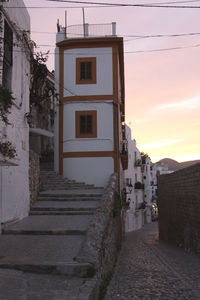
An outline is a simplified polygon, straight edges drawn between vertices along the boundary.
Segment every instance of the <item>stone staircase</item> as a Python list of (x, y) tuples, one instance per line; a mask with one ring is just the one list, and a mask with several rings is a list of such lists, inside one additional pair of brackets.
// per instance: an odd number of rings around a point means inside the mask
[(84, 242), (88, 226), (93, 214), (99, 206), (99, 202), (102, 196), (104, 190), (101, 188), (97, 188), (92, 185), (88, 185), (81, 182), (70, 181), (50, 170), (42, 170), (41, 177), (42, 190), (39, 194), (37, 202), (31, 207), (29, 216), (18, 222), (4, 227), (3, 234), (0, 238), (0, 268), (13, 269), (34, 273), (57, 274), (65, 275), (73, 277), (86, 278), (91, 276), (93, 269), (89, 263), (78, 263), (75, 258), (80, 252)]
[(74, 189), (95, 189), (97, 188), (93, 185), (90, 185), (86, 184), (83, 182), (77, 182), (73, 180), (69, 180), (54, 172), (55, 171), (47, 170), (43, 170), (40, 172), (41, 188), (44, 190), (65, 190)]

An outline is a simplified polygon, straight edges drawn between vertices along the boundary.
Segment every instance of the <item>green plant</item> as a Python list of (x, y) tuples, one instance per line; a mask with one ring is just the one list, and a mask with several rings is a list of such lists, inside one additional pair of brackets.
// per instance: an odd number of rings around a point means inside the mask
[(55, 89), (54, 85), (48, 78), (48, 74), (50, 73), (45, 63), (47, 62), (48, 58), (48, 52), (44, 54), (40, 52), (35, 54), (31, 57), (31, 78), (30, 99), (30, 105), (34, 104), (39, 107), (41, 108), (42, 107), (41, 102), (48, 100), (53, 96), (57, 99), (58, 95), (55, 93)]
[(3, 156), (6, 157), (11, 158), (15, 158), (17, 156), (15, 147), (14, 146), (10, 141), (5, 141), (7, 142), (0, 142), (0, 154), (1, 152)]
[(14, 103), (14, 99), (10, 91), (6, 88), (2, 86), (0, 86), (0, 117), (5, 124), (8, 125), (10, 124), (8, 120), (7, 114), (11, 113), (10, 109)]

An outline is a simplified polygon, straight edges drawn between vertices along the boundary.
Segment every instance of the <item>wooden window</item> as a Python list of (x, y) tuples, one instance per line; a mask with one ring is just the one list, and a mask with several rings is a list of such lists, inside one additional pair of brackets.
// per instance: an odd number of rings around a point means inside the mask
[(92, 57), (88, 58), (76, 58), (76, 84), (96, 84), (96, 59), (95, 57)]
[(97, 136), (97, 112), (95, 111), (76, 111), (76, 138), (96, 138)]

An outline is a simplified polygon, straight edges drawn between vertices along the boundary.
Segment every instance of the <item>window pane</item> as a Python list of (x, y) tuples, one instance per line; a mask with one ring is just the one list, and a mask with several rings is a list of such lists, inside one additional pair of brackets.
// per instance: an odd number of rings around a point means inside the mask
[(86, 74), (86, 79), (90, 79), (88, 80), (92, 79), (92, 62), (87, 62), (85, 63), (86, 67), (86, 73), (85, 76)]
[(92, 78), (92, 62), (80, 62), (80, 80), (91, 80)]
[(92, 115), (87, 115), (86, 117), (86, 121), (87, 123), (86, 122), (87, 133), (92, 133)]
[(80, 134), (91, 134), (92, 132), (92, 115), (84, 115), (80, 116)]
[(84, 62), (80, 62), (80, 80), (84, 80), (85, 78), (85, 63)]
[(81, 117), (80, 115), (80, 132), (81, 134), (85, 134), (86, 132), (85, 133), (86, 129), (86, 116), (82, 115)]

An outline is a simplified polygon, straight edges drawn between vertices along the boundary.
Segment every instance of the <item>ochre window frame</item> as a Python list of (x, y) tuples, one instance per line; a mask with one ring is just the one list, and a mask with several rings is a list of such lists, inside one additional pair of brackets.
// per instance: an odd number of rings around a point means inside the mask
[[(76, 129), (75, 127), (76, 134), (76, 138), (97, 138), (97, 112), (96, 110), (90, 111), (91, 110), (87, 111), (76, 111), (75, 114), (75, 123)], [(88, 133), (84, 134), (80, 133), (80, 116), (84, 116), (82, 115), (91, 115), (92, 117), (92, 133)]]
[[(96, 57), (82, 57), (80, 58), (76, 58), (76, 84), (96, 84)], [(92, 64), (92, 78), (90, 79), (85, 79), (87, 80), (82, 79), (81, 81), (80, 76), (80, 63), (83, 62), (91, 62)]]

